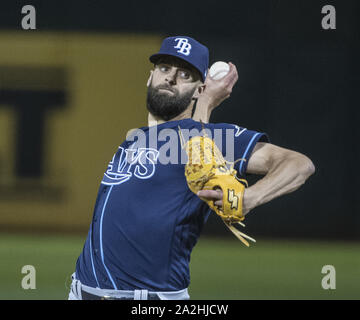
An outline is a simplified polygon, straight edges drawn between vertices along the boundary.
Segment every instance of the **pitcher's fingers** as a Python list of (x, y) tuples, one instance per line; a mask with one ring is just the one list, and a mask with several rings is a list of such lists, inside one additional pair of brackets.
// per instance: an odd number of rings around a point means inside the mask
[(229, 74), (231, 71), (231, 77), (229, 77), (229, 85), (233, 86), (236, 82), (238, 79), (238, 74), (236, 66), (230, 62), (229, 63), (230, 69)]
[(228, 74), (227, 74), (223, 80), (224, 82), (224, 86), (232, 88), (236, 82), (238, 78), (237, 70), (235, 66), (231, 63), (229, 63), (230, 69)]
[(207, 72), (207, 73), (204, 83), (206, 86), (206, 83), (212, 80), (210, 76), (210, 71), (209, 73), (210, 69), (208, 67)]
[(222, 207), (223, 203), (222, 200), (217, 200), (219, 201), (215, 201), (214, 204), (215, 206)]
[(222, 191), (220, 190), (201, 190), (196, 194), (200, 197), (205, 198), (209, 200), (221, 200), (222, 198)]
[(238, 80), (238, 71), (236, 65), (235, 65), (230, 62), (229, 63), (232, 67), (233, 65), (236, 75), (236, 80)]

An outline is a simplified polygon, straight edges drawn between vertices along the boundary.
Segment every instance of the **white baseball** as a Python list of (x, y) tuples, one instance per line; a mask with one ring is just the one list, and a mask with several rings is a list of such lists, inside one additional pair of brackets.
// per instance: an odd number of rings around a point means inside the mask
[(217, 80), (221, 79), (226, 76), (230, 69), (230, 67), (228, 63), (221, 61), (217, 61), (219, 62), (216, 62), (210, 67), (209, 74), (212, 79)]

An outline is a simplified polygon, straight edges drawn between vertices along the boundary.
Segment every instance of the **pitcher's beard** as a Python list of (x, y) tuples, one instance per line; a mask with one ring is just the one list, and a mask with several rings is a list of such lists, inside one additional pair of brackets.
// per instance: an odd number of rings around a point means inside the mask
[[(148, 88), (147, 97), (147, 108), (149, 112), (153, 115), (166, 121), (168, 121), (174, 118), (184, 112), (191, 103), (192, 97), (196, 88), (180, 96), (177, 90), (164, 85), (160, 85), (155, 88), (150, 85)], [(170, 94), (164, 92), (160, 92), (160, 89), (167, 89), (174, 93)]]

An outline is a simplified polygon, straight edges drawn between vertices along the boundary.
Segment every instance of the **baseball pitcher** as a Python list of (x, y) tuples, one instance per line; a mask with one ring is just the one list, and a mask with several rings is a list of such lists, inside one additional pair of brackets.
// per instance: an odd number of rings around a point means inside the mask
[[(248, 247), (253, 238), (240, 231), (246, 214), (254, 208), (275, 198), (298, 189), (315, 170), (310, 159), (300, 153), (273, 145), (265, 133), (253, 131), (234, 124), (208, 122), (212, 110), (229, 97), (238, 77), (235, 65), (229, 63), (230, 71), (223, 79), (215, 80), (208, 76), (209, 53), (206, 46), (187, 36), (176, 36), (164, 39), (159, 52), (151, 56), (150, 60), (154, 65), (147, 83), (147, 94), (148, 126), (132, 130), (118, 148), (109, 163), (101, 181), (87, 238), (82, 251), (77, 261), (69, 296), (73, 300), (104, 300), (108, 299), (149, 300), (189, 299), (188, 288), (190, 282), (189, 269), (190, 255), (211, 212), (218, 214), (230, 230)], [(246, 173), (262, 175), (261, 179), (251, 186), (247, 186)]]

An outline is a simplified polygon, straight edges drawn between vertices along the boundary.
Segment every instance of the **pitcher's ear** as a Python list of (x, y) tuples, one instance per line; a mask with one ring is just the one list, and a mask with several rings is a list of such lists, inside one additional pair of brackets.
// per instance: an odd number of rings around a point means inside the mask
[(147, 87), (149, 87), (151, 83), (153, 75), (153, 70), (150, 70), (150, 75), (147, 82)]
[(200, 95), (204, 92), (205, 88), (205, 84), (203, 84), (199, 86), (195, 91), (193, 97), (195, 99), (199, 98)]

